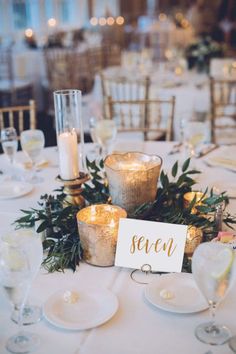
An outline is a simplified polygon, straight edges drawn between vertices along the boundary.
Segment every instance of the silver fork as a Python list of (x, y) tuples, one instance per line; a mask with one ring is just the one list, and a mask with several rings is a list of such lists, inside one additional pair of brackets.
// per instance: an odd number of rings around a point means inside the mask
[(175, 154), (180, 152), (181, 148), (183, 144), (181, 141), (180, 143), (176, 144), (172, 147), (172, 150), (167, 154), (170, 155)]

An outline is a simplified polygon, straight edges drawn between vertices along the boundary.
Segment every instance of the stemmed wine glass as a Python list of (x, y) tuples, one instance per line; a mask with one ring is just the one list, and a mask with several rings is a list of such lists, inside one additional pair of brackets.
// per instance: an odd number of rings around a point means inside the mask
[[(18, 147), (17, 134), (16, 129), (13, 127), (9, 127), (1, 130), (1, 141), (3, 150), (7, 157), (11, 165), (11, 167), (13, 167), (15, 155)], [(14, 176), (15, 175), (11, 175), (12, 180)]]
[(36, 166), (37, 160), (41, 153), (44, 147), (45, 141), (44, 135), (42, 131), (41, 130), (33, 129), (29, 129), (31, 130), (26, 130), (22, 132), (20, 137), (21, 145), (22, 149), (30, 159), (32, 164), (32, 175), (30, 181), (32, 183), (39, 183), (43, 181), (43, 179), (37, 176), (36, 175)]
[(217, 242), (204, 242), (197, 247), (193, 255), (192, 262), (192, 272), (195, 280), (200, 290), (208, 302), (210, 307), (212, 320), (207, 323), (201, 324), (196, 328), (195, 333), (196, 337), (202, 342), (213, 345), (220, 345), (225, 343), (231, 336), (230, 330), (225, 326), (215, 323), (215, 315), (217, 307), (220, 302), (226, 295), (232, 284), (236, 274), (235, 265), (235, 260), (234, 251), (229, 247)]
[(233, 337), (229, 339), (229, 346), (231, 350), (235, 353), (236, 353), (236, 336), (233, 336)]
[(101, 119), (96, 122), (94, 129), (94, 134), (96, 138), (95, 138), (100, 146), (101, 148), (101, 154), (104, 159), (109, 152), (116, 138), (117, 132), (117, 128), (115, 122), (112, 120), (105, 119)]
[(101, 150), (101, 146), (99, 146), (97, 136), (95, 130), (96, 125), (97, 123), (97, 119), (94, 117), (90, 117), (89, 122), (89, 126), (90, 134), (92, 141), (94, 144), (94, 148), (91, 152), (94, 156), (95, 154), (95, 160), (99, 154), (100, 156), (102, 152)]
[(7, 295), (13, 306), (20, 309), (18, 324), (19, 328), (18, 333), (8, 339), (6, 345), (7, 350), (13, 353), (28, 353), (37, 348), (40, 343), (40, 340), (38, 336), (32, 333), (22, 330), (22, 312), (28, 294), (29, 288), (36, 271), (38, 271), (42, 261), (43, 257), (42, 245), (40, 237), (35, 234), (31, 229), (20, 229), (22, 230), (13, 231), (6, 234), (0, 239), (0, 285), (4, 288)]
[(185, 145), (188, 151), (188, 154), (192, 157), (197, 157), (199, 154), (203, 146), (203, 144), (207, 143), (208, 136), (207, 135), (207, 130), (206, 126), (204, 122), (196, 121), (187, 121), (185, 125), (183, 132)]

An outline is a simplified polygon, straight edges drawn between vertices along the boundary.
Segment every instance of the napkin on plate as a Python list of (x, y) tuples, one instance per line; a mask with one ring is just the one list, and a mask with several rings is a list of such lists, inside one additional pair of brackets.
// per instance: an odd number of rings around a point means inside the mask
[(209, 166), (215, 167), (219, 167), (223, 168), (236, 172), (236, 145), (234, 146), (222, 146), (215, 150), (206, 157), (205, 156), (204, 160)]

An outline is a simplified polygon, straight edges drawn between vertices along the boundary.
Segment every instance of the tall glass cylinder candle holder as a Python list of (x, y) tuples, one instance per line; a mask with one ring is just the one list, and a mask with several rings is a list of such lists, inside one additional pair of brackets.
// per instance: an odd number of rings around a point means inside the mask
[(136, 152), (127, 152), (129, 153), (113, 154), (107, 156), (104, 163), (109, 185), (109, 191), (112, 199), (112, 203), (124, 208), (130, 215), (136, 208), (145, 203), (155, 201), (157, 190), (157, 184), (162, 164), (162, 158), (156, 155), (152, 155)]
[[(59, 157), (60, 178), (65, 181), (74, 180), (79, 177), (79, 159), (83, 165), (83, 146), (84, 142), (83, 127), (81, 113), (81, 91), (77, 90), (60, 90), (54, 92), (54, 102), (56, 123), (57, 141)], [(80, 150), (78, 153), (78, 136), (80, 141)]]

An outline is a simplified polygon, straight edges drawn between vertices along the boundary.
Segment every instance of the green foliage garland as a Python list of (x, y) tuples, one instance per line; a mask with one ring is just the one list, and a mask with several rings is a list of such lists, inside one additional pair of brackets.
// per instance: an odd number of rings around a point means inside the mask
[[(38, 233), (43, 233), (44, 238), (43, 245), (45, 251), (47, 255), (43, 263), (44, 267), (50, 272), (59, 271), (64, 271), (65, 268), (71, 268), (74, 272), (82, 257), (82, 250), (78, 233), (76, 215), (80, 208), (70, 204), (65, 200), (65, 195), (61, 187), (56, 195), (43, 195), (38, 203), (39, 209), (22, 210), (24, 215), (15, 221), (17, 228), (24, 227), (35, 227)], [(201, 172), (189, 169), (190, 159), (187, 159), (184, 163), (181, 169), (181, 174), (178, 175), (179, 170), (178, 161), (173, 166), (171, 172), (171, 181), (166, 173), (162, 171), (160, 177), (160, 186), (157, 193), (156, 200), (152, 203), (142, 205), (129, 217), (139, 219), (166, 222), (176, 224), (180, 224), (193, 225), (204, 230), (205, 240), (211, 239), (217, 231), (217, 227), (214, 215), (219, 204), (228, 205), (228, 197), (223, 193), (219, 195), (215, 195), (211, 189), (208, 196), (208, 190), (205, 191), (201, 201), (201, 205), (196, 207), (198, 212), (192, 215), (191, 210), (196, 201), (195, 198), (190, 204), (188, 208), (183, 208), (183, 195), (187, 192), (191, 191), (196, 181), (191, 177)], [(102, 159), (99, 163), (87, 161), (87, 167), (91, 177), (89, 183), (84, 184), (82, 195), (83, 195), (87, 204), (109, 203), (110, 201), (108, 186), (104, 170), (104, 165)], [(224, 212), (223, 218), (223, 222), (229, 226), (236, 223), (236, 217)], [(185, 259), (183, 266), (184, 271), (190, 271), (190, 265), (189, 260)]]

